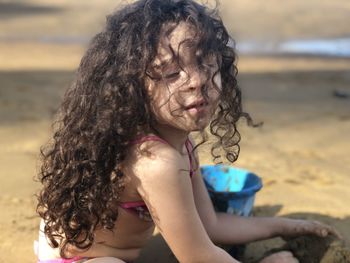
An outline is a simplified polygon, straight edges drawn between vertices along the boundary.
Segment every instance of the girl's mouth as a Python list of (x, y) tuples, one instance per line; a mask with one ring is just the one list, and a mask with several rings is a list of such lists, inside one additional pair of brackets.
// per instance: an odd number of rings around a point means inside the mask
[(208, 103), (204, 100), (198, 100), (200, 101), (196, 101), (185, 107), (185, 110), (193, 114), (201, 113), (201, 112), (205, 111), (208, 105)]

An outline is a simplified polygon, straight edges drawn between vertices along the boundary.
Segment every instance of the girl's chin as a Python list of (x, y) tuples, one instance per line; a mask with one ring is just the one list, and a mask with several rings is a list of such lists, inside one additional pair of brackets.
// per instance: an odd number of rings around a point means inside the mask
[(189, 132), (187, 133), (201, 131), (205, 129), (209, 124), (209, 122), (201, 122), (197, 123), (192, 123), (180, 125), (178, 124), (172, 127), (180, 131)]
[(192, 124), (190, 128), (191, 131), (199, 131), (203, 130), (209, 125), (210, 121), (208, 120), (200, 120), (197, 122)]
[(171, 122), (165, 121), (159, 121), (160, 124), (164, 127), (171, 127), (176, 130), (188, 132), (199, 131), (203, 130), (210, 124), (210, 120), (209, 116), (205, 116), (205, 117), (195, 119), (193, 118), (182, 119), (172, 120)]

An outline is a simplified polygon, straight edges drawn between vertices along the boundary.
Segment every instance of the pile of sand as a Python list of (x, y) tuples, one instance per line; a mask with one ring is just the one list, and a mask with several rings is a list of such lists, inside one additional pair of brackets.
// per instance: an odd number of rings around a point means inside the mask
[(258, 263), (262, 258), (272, 254), (279, 251), (286, 250), (291, 251), (300, 263), (350, 263), (350, 249), (345, 245), (344, 241), (334, 238), (336, 237), (330, 236), (325, 238), (321, 238), (316, 236), (301, 236), (289, 240), (282, 246), (278, 248), (267, 251), (261, 258), (256, 261), (252, 261), (249, 263)]

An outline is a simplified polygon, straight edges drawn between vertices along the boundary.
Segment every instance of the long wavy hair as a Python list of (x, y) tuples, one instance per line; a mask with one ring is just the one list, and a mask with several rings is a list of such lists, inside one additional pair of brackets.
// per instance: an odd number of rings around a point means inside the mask
[(235, 124), (243, 116), (251, 123), (251, 117), (242, 111), (241, 94), (237, 81), (236, 54), (229, 35), (215, 9), (210, 9), (191, 0), (141, 0), (125, 6), (108, 17), (105, 28), (93, 38), (88, 49), (82, 59), (73, 84), (66, 92), (55, 122), (53, 138), (41, 151), (43, 161), (39, 175), (43, 187), (38, 196), (37, 212), (45, 221), (45, 233), (53, 247), (59, 247), (61, 256), (65, 257), (68, 246), (73, 246), (82, 249), (89, 249), (94, 241), (94, 233), (97, 228), (113, 229), (118, 215), (117, 205), (124, 186), (121, 165), (126, 158), (128, 148), (137, 135), (147, 127), (151, 127), (155, 120), (150, 109), (150, 102), (145, 87), (145, 79), (147, 75), (147, 68), (156, 55), (162, 26), (168, 23), (177, 24), (183, 21), (191, 23), (200, 33), (200, 49), (205, 53), (214, 53), (220, 56), (219, 68), (222, 80), (222, 87), (218, 109), (210, 125), (209, 131), (217, 140), (211, 147), (213, 157), (217, 163), (221, 156), (216, 150), (224, 151), (226, 159), (231, 162), (238, 158), (240, 136)]

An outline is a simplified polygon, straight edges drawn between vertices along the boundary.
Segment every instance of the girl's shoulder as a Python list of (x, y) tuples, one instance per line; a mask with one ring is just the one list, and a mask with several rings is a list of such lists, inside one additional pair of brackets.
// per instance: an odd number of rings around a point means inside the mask
[(183, 156), (164, 140), (156, 135), (151, 134), (151, 135), (142, 136), (133, 141), (128, 153), (127, 159), (125, 163), (125, 171), (132, 176), (144, 179), (147, 178), (151, 178), (160, 174), (171, 174), (175, 171), (183, 169), (184, 170), (188, 169), (187, 164), (184, 159)]
[(149, 161), (154, 159), (150, 157), (155, 157), (161, 154), (166, 154), (164, 153), (172, 154), (176, 153), (175, 149), (166, 141), (160, 137), (156, 135), (152, 134), (146, 134), (148, 135), (137, 136), (136, 139), (131, 142), (131, 146), (128, 154), (135, 162), (142, 161)]
[(154, 134), (149, 134), (145, 135), (141, 135), (136, 137), (131, 143), (133, 145), (138, 145), (142, 144), (146, 142), (159, 142), (168, 145), (168, 144), (165, 140), (158, 136)]

